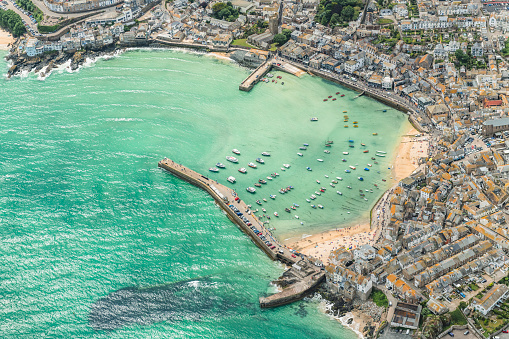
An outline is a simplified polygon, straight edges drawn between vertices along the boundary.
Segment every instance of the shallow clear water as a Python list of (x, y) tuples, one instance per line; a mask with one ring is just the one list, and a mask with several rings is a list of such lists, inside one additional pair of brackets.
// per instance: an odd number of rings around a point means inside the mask
[[(369, 211), (370, 206), (382, 192), (376, 190), (366, 202), (358, 198), (358, 188), (381, 184), (401, 131), (408, 127), (406, 117), (376, 102), (365, 98), (352, 99), (357, 94), (308, 75), (298, 79), (282, 73), (284, 84), (261, 84), (249, 93), (239, 92), (238, 85), (249, 72), (235, 65), (202, 55), (172, 51), (136, 50), (72, 74), (55, 72), (43, 82), (32, 75), (0, 82), (0, 202), (1, 237), (0, 248), (0, 329), (3, 337), (125, 337), (148, 338), (185, 337), (346, 338), (354, 335), (320, 312), (316, 304), (303, 302), (272, 310), (260, 310), (257, 297), (273, 291), (268, 282), (283, 272), (280, 265), (269, 260), (233, 225), (204, 192), (158, 169), (157, 163), (164, 155), (205, 174), (219, 160), (228, 167), (215, 176), (223, 184), (228, 175), (235, 175), (238, 193), (249, 202), (277, 193), (276, 200), (266, 204), (267, 212), (280, 211), (276, 234), (281, 238), (324, 230), (338, 223), (350, 223)], [(312, 210), (304, 200), (317, 188), (316, 178), (326, 182), (324, 175), (343, 177), (341, 198), (331, 188), (315, 202), (325, 205), (325, 210)], [(251, 196), (244, 188), (276, 171), (281, 175)], [(378, 148), (390, 153), (377, 161), (381, 164), (367, 173), (362, 170)], [(265, 165), (252, 170), (246, 166), (264, 151), (272, 152)], [(347, 165), (358, 163), (357, 173), (346, 174), (341, 152), (349, 150)], [(232, 148), (240, 149), (239, 166), (225, 161)], [(323, 103), (323, 98), (340, 90), (346, 97)], [(292, 202), (300, 204), (298, 211), (289, 215), (282, 210)], [(303, 142), (311, 144), (302, 159), (295, 155)], [(326, 139), (335, 140), (330, 154), (322, 153)], [(290, 184), (296, 188), (283, 196), (276, 191)], [(350, 128), (343, 128), (343, 110), (348, 110)], [(367, 143), (368, 155), (360, 152), (359, 142)], [(284, 173), (280, 169), (284, 162), (293, 165)], [(356, 148), (348, 149), (348, 138), (354, 139)], [(249, 169), (245, 176), (236, 171), (241, 166)], [(298, 213), (304, 226), (291, 217)], [(352, 128), (352, 121), (359, 120), (359, 129)], [(319, 122), (311, 123), (309, 117), (318, 116)], [(352, 184), (351, 197), (344, 187)], [(362, 184), (356, 179), (360, 174), (366, 179)]]

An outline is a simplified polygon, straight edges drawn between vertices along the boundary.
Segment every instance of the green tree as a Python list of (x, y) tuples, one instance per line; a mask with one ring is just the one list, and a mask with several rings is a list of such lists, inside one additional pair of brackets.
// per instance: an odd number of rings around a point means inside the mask
[(334, 26), (339, 25), (341, 22), (342, 21), (340, 15), (337, 13), (333, 13), (335, 14), (332, 14), (329, 24), (329, 25)]
[(355, 12), (353, 7), (351, 6), (347, 6), (343, 8), (341, 12), (341, 17), (343, 20), (348, 22), (352, 20)]
[(279, 45), (280, 46), (284, 45), (288, 40), (284, 34), (276, 34), (275, 36), (274, 34), (273, 42)]
[(292, 31), (289, 29), (283, 29), (282, 32), (282, 34), (284, 34), (288, 42), (289, 39), (290, 41)]
[(212, 6), (213, 14), (215, 14), (219, 12), (225, 8), (226, 8), (227, 5), (225, 3), (219, 2), (217, 3), (216, 3)]

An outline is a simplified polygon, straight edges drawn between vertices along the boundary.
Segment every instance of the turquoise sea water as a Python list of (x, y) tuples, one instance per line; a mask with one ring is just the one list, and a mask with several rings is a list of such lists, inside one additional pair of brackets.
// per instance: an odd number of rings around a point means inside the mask
[[(166, 156), (204, 173), (219, 160), (228, 167), (215, 176), (223, 184), (228, 175), (236, 176), (239, 195), (250, 202), (277, 193), (277, 199), (264, 205), (268, 212), (279, 211), (281, 220), (271, 221), (281, 239), (321, 231), (339, 223), (351, 223), (367, 212), (383, 189), (368, 195), (368, 202), (358, 199), (358, 189), (370, 188), (390, 173), (387, 168), (401, 132), (407, 127), (406, 117), (375, 102), (365, 98), (352, 99), (356, 94), (308, 75), (298, 79), (282, 73), (284, 84), (259, 84), (251, 93), (238, 92), (238, 85), (249, 72), (230, 63), (202, 55), (172, 51), (135, 50), (75, 73), (55, 72), (43, 82), (32, 75), (0, 82), (0, 202), (1, 237), (0, 250), (0, 331), (5, 338), (57, 337), (140, 338), (196, 337), (215, 338), (353, 338), (354, 334), (321, 313), (316, 303), (302, 302), (272, 310), (260, 310), (257, 297), (273, 291), (268, 282), (282, 274), (282, 267), (266, 258), (224, 215), (204, 192), (158, 169), (157, 162)], [(304, 200), (321, 185), (330, 189), (315, 202), (325, 206), (324, 210), (312, 210)], [(276, 171), (281, 175), (251, 196), (244, 188)], [(390, 154), (368, 173), (362, 170), (378, 148)], [(246, 166), (264, 151), (272, 152), (265, 165), (253, 170)], [(358, 163), (356, 173), (345, 174), (342, 151), (350, 151), (348, 165)], [(233, 147), (241, 150), (238, 166), (226, 162)], [(336, 190), (329, 187), (325, 175), (344, 177)], [(347, 96), (334, 102), (321, 100), (339, 90)], [(301, 207), (290, 215), (284, 212), (284, 207), (296, 201)], [(322, 153), (326, 139), (335, 140), (330, 154)], [(311, 144), (300, 159), (296, 154), (303, 142)], [(283, 196), (276, 191), (290, 184), (296, 188)], [(343, 110), (348, 110), (350, 128), (343, 128)], [(359, 142), (367, 143), (368, 155), (360, 152)], [(284, 162), (293, 165), (284, 173), (280, 169)], [(354, 139), (356, 148), (348, 149), (348, 138)], [(236, 171), (241, 166), (249, 169), (245, 176)], [(359, 120), (359, 129), (352, 128), (352, 121)], [(308, 120), (314, 115), (320, 119), (314, 124)], [(366, 179), (362, 184), (356, 178), (361, 175)], [(338, 189), (345, 194), (340, 197), (334, 192)], [(291, 217), (299, 213), (299, 223)], [(346, 192), (348, 183), (355, 189)]]

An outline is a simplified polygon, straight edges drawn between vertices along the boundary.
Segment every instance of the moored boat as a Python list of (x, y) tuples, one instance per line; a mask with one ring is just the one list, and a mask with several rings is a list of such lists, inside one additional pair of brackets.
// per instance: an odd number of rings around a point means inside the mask
[(279, 216), (277, 212), (274, 212), (274, 214), (276, 217), (280, 217)]
[(317, 161), (321, 162), (325, 161), (322, 159), (317, 159)]
[(247, 164), (249, 165), (248, 166), (252, 168), (257, 168), (257, 165), (252, 162), (251, 162)]
[(354, 166), (350, 166), (348, 167), (354, 170), (357, 168)]
[(347, 188), (352, 189), (352, 187), (351, 186), (347, 186)]
[(228, 181), (231, 183), (235, 183), (236, 179), (232, 176), (230, 176), (227, 178), (227, 182)]
[(341, 94), (341, 97), (344, 97), (345, 95), (346, 94)]
[(322, 209), (325, 207), (322, 205), (318, 204), (318, 206), (321, 210)]
[(383, 157), (387, 156), (384, 154), (378, 154), (377, 152), (376, 156)]
[(289, 208), (285, 208), (285, 212), (286, 212), (290, 213), (290, 209)]
[(338, 195), (342, 195), (342, 192), (338, 191), (337, 192)]
[(343, 158), (342, 161), (344, 162), (348, 161), (347, 160)]
[(257, 162), (261, 164), (264, 164), (266, 162), (261, 158), (257, 158), (256, 161)]
[(347, 173), (351, 173), (351, 171), (347, 169), (344, 171)]
[(375, 136), (379, 134), (378, 133), (374, 132), (376, 133), (371, 133)]
[(309, 171), (311, 171), (313, 170), (309, 167), (307, 167), (305, 168)]
[(248, 172), (247, 171), (245, 168), (241, 168), (237, 170), (239, 171), (239, 172), (244, 174)]
[(371, 169), (367, 168), (364, 168), (365, 171), (369, 171)]
[(269, 197), (274, 200), (276, 197), (275, 195), (270, 195)]
[(318, 119), (317, 117), (314, 117), (310, 118), (310, 121), (314, 122), (319, 120)]
[(359, 182), (360, 181), (361, 181), (365, 180), (361, 177), (358, 177)]
[(262, 154), (261, 152), (262, 156), (270, 156), (270, 153), (268, 152), (262, 152)]
[(219, 163), (216, 164), (216, 167), (219, 168), (225, 168), (225, 165), (219, 162)]
[(302, 150), (307, 150), (307, 147), (303, 146), (298, 149)]
[(227, 160), (234, 163), (238, 163), (238, 159), (234, 157), (228, 156), (226, 156), (226, 160)]
[(267, 176), (268, 181), (269, 180), (272, 180), (273, 178), (269, 176)]
[(234, 149), (231, 151), (235, 154), (240, 155), (240, 151), (238, 149)]
[(253, 187), (249, 187), (245, 189), (250, 193), (255, 193), (256, 189)]
[(297, 153), (298, 156), (302, 157), (304, 155), (301, 153)]
[(259, 183), (255, 183), (254, 186), (259, 187), (261, 187), (261, 184)]
[(292, 166), (289, 164), (284, 164), (282, 165), (286, 168), (290, 168)]
[(344, 155), (348, 155), (350, 153), (348, 152), (343, 152)]
[(328, 150), (324, 150), (324, 153), (329, 154), (330, 154), (330, 151)]
[(363, 153), (369, 153), (369, 150), (364, 150)]
[(215, 172), (219, 172), (218, 168), (213, 167), (208, 169), (210, 170), (208, 171)]
[(377, 150), (376, 153), (386, 154), (388, 152)]
[(340, 177), (337, 177), (335, 178), (341, 181), (344, 180)]

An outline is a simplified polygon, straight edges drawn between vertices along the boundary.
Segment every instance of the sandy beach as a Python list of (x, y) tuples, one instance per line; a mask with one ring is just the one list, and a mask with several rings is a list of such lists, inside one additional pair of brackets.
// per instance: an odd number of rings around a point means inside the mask
[(0, 50), (9, 50), (9, 49), (8, 45), (14, 41), (14, 39), (12, 35), (8, 32), (0, 29)]
[[(329, 253), (334, 250), (342, 246), (353, 249), (364, 244), (369, 244), (374, 245), (380, 234), (383, 218), (379, 218), (379, 214), (374, 212), (373, 217), (372, 226), (369, 219), (365, 220), (354, 226), (334, 229), (326, 232), (309, 236), (303, 239), (285, 244), (289, 247), (296, 250), (319, 259), (327, 265)], [(393, 167), (392, 174), (395, 181), (395, 185), (402, 179), (409, 175), (418, 168), (418, 159), (426, 155), (428, 146), (427, 137), (426, 135), (418, 137), (414, 136), (420, 133), (413, 127), (403, 136), (397, 151), (397, 155)], [(385, 203), (385, 194), (376, 205)]]
[[(365, 327), (370, 321), (369, 317), (361, 312), (355, 310), (347, 313), (339, 319), (342, 325), (352, 330), (357, 334), (360, 339), (364, 338), (363, 331)], [(353, 320), (350, 325), (346, 322), (353, 317)]]

